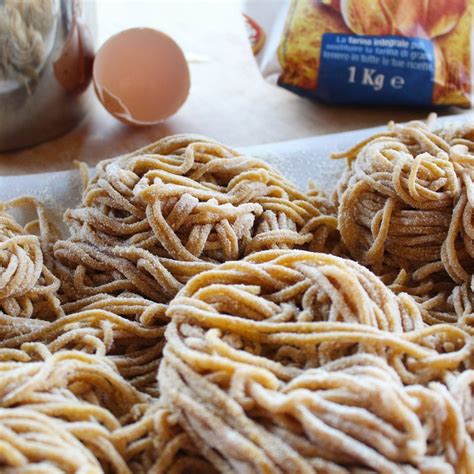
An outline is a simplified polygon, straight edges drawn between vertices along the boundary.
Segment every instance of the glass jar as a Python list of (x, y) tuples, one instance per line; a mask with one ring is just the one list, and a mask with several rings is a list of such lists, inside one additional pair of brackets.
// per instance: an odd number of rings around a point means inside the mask
[(93, 43), (96, 27), (95, 4), (90, 0), (0, 0), (0, 151), (30, 146), (53, 138), (68, 131), (84, 117), (93, 93), (90, 86), (94, 53)]

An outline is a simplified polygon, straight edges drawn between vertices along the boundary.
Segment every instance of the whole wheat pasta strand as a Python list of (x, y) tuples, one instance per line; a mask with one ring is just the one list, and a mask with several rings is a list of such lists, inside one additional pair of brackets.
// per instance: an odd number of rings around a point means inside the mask
[[(171, 354), (166, 354), (166, 359), (160, 370), (160, 383), (165, 398), (202, 451), (209, 454), (209, 459), (222, 472), (255, 472), (261, 470), (276, 472), (351, 472), (356, 467), (363, 467), (386, 473), (438, 471), (437, 472), (467, 473), (472, 471), (474, 462), (472, 442), (457, 404), (443, 385), (439, 384), (428, 388), (417, 385), (406, 387), (387, 368), (353, 365), (335, 370), (309, 369), (289, 382), (269, 387), (251, 375), (250, 366), (240, 365), (233, 374), (219, 371), (214, 379), (202, 376), (200, 371)], [(453, 436), (444, 436), (442, 432), (449, 432)]]
[[(0, 203), (0, 314), (17, 317), (36, 318), (55, 318), (63, 314), (57, 294), (60, 283), (47, 266), (49, 259), (49, 250), (50, 228), (47, 222), (43, 206), (32, 198), (22, 198), (6, 203)], [(40, 232), (40, 237), (29, 232), (28, 226), (24, 228), (15, 222), (12, 216), (7, 213), (7, 209), (26, 204), (36, 207)]]
[[(351, 261), (328, 255), (297, 251), (267, 251), (249, 257), (241, 262), (230, 262), (194, 278), (173, 301), (168, 312), (173, 321), (167, 328), (167, 338), (176, 341), (180, 356), (209, 368), (219, 367), (222, 355), (224, 367), (226, 358), (247, 361), (275, 372), (286, 381), (308, 367), (318, 367), (337, 358), (357, 352), (370, 353), (386, 358), (406, 383), (423, 383), (440, 379), (445, 372), (469, 366), (472, 343), (470, 336), (461, 330), (446, 324), (429, 327), (422, 322), (419, 309), (408, 295), (396, 296), (382, 285), (368, 270)], [(189, 330), (201, 339), (205, 335), (209, 349), (197, 356), (185, 342)], [(371, 287), (364, 278), (371, 278), (375, 284)], [(198, 327), (194, 329), (189, 323), (190, 319)], [(236, 339), (239, 349), (233, 348)]]
[[(93, 455), (97, 463), (103, 470), (126, 474), (131, 473), (124, 458), (127, 442), (126, 438), (115, 439), (113, 435), (116, 430), (133, 421), (130, 417), (134, 407), (147, 402), (148, 398), (137, 391), (118, 374), (113, 364), (100, 355), (92, 355), (77, 351), (63, 350), (53, 354), (43, 345), (38, 343), (23, 344), (19, 351), (25, 355), (19, 362), (11, 350), (2, 350), (2, 360), (0, 364), (0, 408), (9, 410), (13, 418), (13, 411), (19, 408), (46, 415), (53, 420), (60, 421), (64, 429), (84, 445)], [(36, 456), (37, 460), (44, 460), (48, 457), (39, 447)], [(0, 428), (5, 427), (0, 420)], [(44, 434), (45, 441), (50, 439)]]
[(158, 302), (168, 303), (191, 277), (221, 262), (239, 259), (246, 255), (263, 249), (306, 247), (317, 250), (338, 246), (334, 208), (315, 188), (308, 194), (301, 192), (269, 165), (203, 137), (188, 135), (179, 135), (163, 139), (137, 152), (99, 163), (96, 175), (89, 183), (84, 193), (81, 207), (66, 212), (65, 220), (71, 230), (71, 238), (55, 243), (55, 255), (58, 260), (57, 272), (62, 279), (64, 296), (69, 300), (101, 293), (115, 294), (122, 291), (132, 291)]
[[(22, 412), (32, 412), (31, 419), (45, 417), (51, 425), (65, 431), (71, 440), (88, 454), (95, 463), (96, 470), (89, 472), (110, 472), (127, 474), (133, 472), (184, 472), (187, 468), (200, 469), (192, 472), (205, 472), (210, 466), (199, 454), (176, 423), (169, 412), (145, 395), (139, 393), (118, 376), (110, 360), (100, 355), (88, 355), (79, 351), (61, 350), (52, 355), (44, 345), (24, 343), (19, 350), (0, 349), (0, 412), (6, 412), (19, 424)], [(49, 452), (39, 449), (23, 462), (29, 470), (56, 469), (60, 472), (76, 472), (62, 460), (62, 454), (55, 455), (52, 460), (48, 460)], [(57, 442), (54, 436), (42, 433), (45, 442), (53, 444)], [(9, 424), (0, 417), (0, 434)], [(34, 428), (34, 422), (25, 421), (23, 430)], [(73, 455), (72, 449), (67, 449), (66, 454)], [(8, 445), (4, 448), (10, 453), (12, 448)], [(4, 465), (3, 458), (0, 458), (0, 465)], [(37, 468), (35, 460), (41, 463)], [(7, 467), (10, 461), (7, 457)]]
[(0, 408), (0, 462), (4, 473), (52, 473), (56, 474), (75, 473), (99, 474), (103, 472), (96, 458), (75, 436), (70, 433), (64, 423), (60, 421), (35, 411), (21, 408)]
[[(396, 296), (368, 270), (352, 261), (325, 254), (281, 250), (256, 253), (239, 262), (229, 262), (193, 278), (171, 303), (168, 312), (172, 322), (167, 326), (164, 359), (159, 370), (159, 382), (163, 401), (200, 450), (219, 472), (350, 472), (359, 467), (380, 472), (471, 472), (474, 466), (474, 446), (461, 409), (444, 383), (450, 375), (469, 367), (472, 350), (471, 339), (466, 333), (450, 325), (427, 326), (421, 319), (421, 312), (412, 298), (405, 294)], [(454, 437), (443, 436), (449, 431)]]
[(124, 439), (126, 443), (125, 459), (133, 472), (139, 474), (165, 474), (169, 473), (178, 474), (191, 472), (198, 474), (213, 474), (217, 472), (214, 468), (204, 457), (190, 438), (177, 422), (177, 417), (163, 406), (161, 401), (150, 405), (136, 422), (115, 431), (113, 435), (114, 439), (119, 440)]
[(473, 242), (472, 207), (474, 200), (472, 177), (474, 160), (471, 127), (455, 127), (433, 131), (431, 127), (418, 121), (404, 125), (391, 124), (388, 131), (373, 136), (345, 153), (332, 155), (336, 158), (347, 158), (348, 169), (339, 182), (336, 197), (338, 204), (338, 226), (343, 241), (352, 256), (361, 263), (368, 265), (388, 283), (393, 283), (394, 291), (410, 291), (424, 307), (424, 319), (431, 324), (439, 321), (456, 322), (455, 313), (448, 299), (456, 284), (460, 285), (470, 281), (473, 268), (474, 246)]
[[(54, 421), (59, 419), (67, 431), (83, 444), (93, 454), (101, 468), (100, 472), (128, 473), (133, 472), (181, 472), (179, 466), (209, 466), (187, 440), (186, 436), (176, 424), (171, 414), (149, 397), (136, 391), (117, 374), (113, 365), (106, 357), (89, 355), (76, 351), (62, 351), (52, 354), (41, 344), (23, 344), (21, 349), (16, 351), (24, 354), (23, 358), (14, 355), (12, 350), (0, 350), (4, 362), (0, 362), (1, 383), (0, 392), (0, 406), (8, 409), (12, 406), (46, 415)], [(161, 422), (154, 416), (159, 410), (166, 416)], [(164, 452), (157, 457), (156, 447), (163, 446)]]
[[(32, 320), (25, 321), (19, 318), (0, 317), (0, 354), (2, 349), (19, 350), (24, 344), (42, 342), (53, 354), (65, 350), (76, 350), (100, 356), (107, 356), (107, 360), (114, 365), (125, 380), (142, 392), (157, 396), (159, 392), (156, 383), (156, 374), (161, 358), (164, 341), (164, 326), (157, 325), (157, 317), (162, 318), (161, 324), (168, 322), (160, 305), (154, 304), (145, 309), (134, 306), (135, 297), (124, 297), (115, 299), (107, 298), (91, 303), (80, 312), (71, 314), (52, 322)], [(139, 321), (134, 321), (119, 315), (121, 311), (129, 317), (131, 312)], [(142, 323), (142, 320), (152, 322), (152, 325)], [(113, 313), (104, 309), (115, 310)]]
[(19, 0), (7, 0), (0, 6), (0, 48), (2, 55), (0, 62), (0, 80), (18, 79), (30, 90), (31, 86), (28, 81), (38, 79), (38, 71), (47, 56), (46, 43), (47, 35), (53, 27), (55, 19), (55, 3), (51, 0), (33, 0), (26, 2)]
[(474, 370), (467, 370), (459, 374), (452, 374), (448, 379), (448, 387), (461, 410), (465, 422), (466, 428), (472, 438), (474, 438), (474, 419), (473, 415), (474, 401)]
[[(54, 272), (61, 281), (59, 314), (32, 297), (30, 315), (0, 310), (0, 468), (28, 472), (186, 473), (325, 472), (334, 474), (363, 472), (400, 473), (473, 473), (474, 467), (471, 258), (474, 229), (470, 219), (474, 196), (470, 167), (474, 164), (471, 129), (434, 132), (417, 121), (404, 127), (391, 125), (389, 131), (367, 140), (346, 154), (349, 164), (338, 190), (339, 217), (332, 203), (313, 186), (303, 194), (267, 164), (200, 136), (173, 136), (125, 156), (99, 163), (96, 176), (87, 184), (81, 206), (64, 215), (72, 236), (59, 241), (41, 205), (28, 198), (7, 205), (34, 204), (39, 220), (20, 230), (39, 247), (10, 247), (8, 256), (24, 273), (12, 280), (23, 290), (34, 283), (35, 270)], [(349, 253), (376, 272), (340, 256)], [(82, 472), (64, 453), (80, 459), (86, 470)], [(41, 416), (50, 422), (40, 429), (35, 423)], [(51, 293), (58, 309), (57, 285)], [(339, 242), (338, 225), (345, 241)]]

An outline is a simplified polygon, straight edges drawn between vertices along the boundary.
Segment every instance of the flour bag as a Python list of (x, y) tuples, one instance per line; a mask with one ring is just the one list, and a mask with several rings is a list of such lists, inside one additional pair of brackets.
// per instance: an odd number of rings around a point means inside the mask
[[(421, 106), (442, 105), (471, 106), (473, 74), (472, 68), (473, 60), (472, 31), (474, 0), (292, 0), (280, 1), (270, 16), (272, 21), (264, 25), (268, 38), (264, 49), (258, 58), (263, 74), (283, 87), (301, 95), (331, 103), (414, 105)], [(249, 10), (265, 24), (263, 11), (250, 2)]]

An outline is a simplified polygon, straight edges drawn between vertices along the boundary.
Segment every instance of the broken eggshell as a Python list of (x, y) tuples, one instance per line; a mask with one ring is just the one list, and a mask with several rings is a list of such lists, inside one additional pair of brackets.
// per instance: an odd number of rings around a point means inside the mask
[(190, 75), (188, 65), (182, 51), (175, 41), (162, 32), (149, 28), (133, 28), (117, 34), (105, 42), (96, 55), (93, 67), (93, 81), (98, 98), (110, 113), (121, 121), (130, 125), (142, 126), (155, 124), (173, 115), (184, 103), (190, 90)]

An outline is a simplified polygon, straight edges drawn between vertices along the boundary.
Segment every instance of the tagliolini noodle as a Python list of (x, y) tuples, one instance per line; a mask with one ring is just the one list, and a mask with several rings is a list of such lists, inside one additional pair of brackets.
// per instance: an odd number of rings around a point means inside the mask
[[(19, 437), (26, 436), (31, 442), (31, 446), (6, 435), (0, 447), (0, 465), (22, 470), (17, 472), (80, 472), (95, 473), (105, 472), (124, 473), (182, 473), (191, 465), (193, 472), (214, 472), (182, 431), (172, 414), (160, 405), (157, 399), (156, 373), (161, 354), (163, 329), (154, 327), (143, 328), (137, 323), (101, 309), (89, 309), (80, 313), (68, 315), (52, 322), (9, 317), (0, 318), (0, 432), (8, 431), (10, 423), (22, 428)], [(122, 313), (132, 313), (134, 297), (100, 299), (100, 307), (123, 308)], [(39, 453), (35, 435), (46, 440)], [(148, 313), (160, 313), (158, 304), (154, 310), (147, 304)], [(44, 418), (50, 421), (40, 430), (37, 425)], [(16, 455), (18, 443), (24, 456)], [(57, 429), (57, 435), (49, 435), (50, 429)], [(82, 460), (84, 456), (91, 461), (91, 466)], [(60, 454), (54, 454), (54, 448), (62, 450)]]
[[(0, 203), (0, 314), (18, 317), (52, 319), (63, 314), (58, 298), (56, 294), (61, 283), (51, 272), (47, 266), (49, 230), (42, 205), (30, 198), (23, 198), (4, 204)], [(33, 205), (36, 209), (39, 217), (39, 221), (32, 222), (26, 229), (15, 222), (12, 216), (7, 213), (7, 209), (25, 204)], [(31, 233), (31, 228), (35, 227), (38, 222), (41, 234), (38, 238)]]
[(71, 230), (71, 239), (55, 243), (55, 255), (59, 262), (57, 271), (61, 277), (65, 296), (70, 299), (101, 293), (116, 294), (121, 291), (131, 291), (162, 303), (170, 301), (188, 279), (224, 261), (235, 260), (256, 251), (271, 248), (296, 248), (305, 246), (318, 251), (333, 241), (336, 225), (330, 202), (314, 192), (310, 196), (302, 193), (267, 164), (205, 138), (191, 135), (177, 135), (160, 141), (129, 155), (99, 163), (96, 175), (85, 190), (81, 207), (68, 211), (64, 217)]
[[(13, 204), (34, 203), (40, 220), (22, 230), (40, 249), (27, 254), (32, 262), (39, 254), (61, 281), (61, 308), (57, 302), (45, 311), (42, 298), (31, 297), (31, 315), (0, 311), (0, 468), (17, 472), (102, 472), (120, 473), (307, 472), (349, 473), (365, 469), (380, 472), (469, 473), (474, 470), (472, 336), (472, 292), (469, 282), (453, 280), (445, 269), (424, 268), (422, 279), (390, 258), (370, 264), (395, 291), (391, 291), (376, 275), (356, 262), (316, 251), (344, 254), (347, 250), (339, 243), (333, 206), (315, 187), (302, 194), (269, 166), (202, 137), (179, 136), (166, 139), (130, 155), (100, 163), (97, 176), (88, 184), (81, 207), (65, 214), (72, 236), (55, 244), (41, 206), (30, 200)], [(448, 144), (469, 147), (469, 129), (437, 137)], [(412, 124), (416, 138), (425, 146), (426, 141), (416, 133), (421, 124)], [(47, 301), (58, 302), (54, 286)], [(449, 185), (441, 177), (434, 188)], [(38, 284), (25, 278), (35, 291)], [(38, 442), (45, 455), (38, 454)]]
[(3, 472), (12, 472), (51, 473), (97, 473), (110, 472), (122, 474), (141, 473), (180, 473), (190, 466), (193, 472), (214, 472), (212, 468), (202, 457), (177, 424), (172, 414), (156, 401), (136, 390), (119, 375), (109, 359), (99, 354), (89, 354), (75, 350), (62, 350), (53, 354), (41, 343), (24, 343), (20, 349), (0, 349), (0, 464)]
[(6, 473), (20, 472), (24, 474), (59, 474), (65, 472), (84, 472), (88, 474), (98, 474), (102, 472), (95, 456), (76, 438), (67, 430), (64, 424), (59, 421), (35, 411), (18, 408), (0, 409), (0, 424), (2, 428), (0, 435), (0, 457), (2, 461), (2, 471)]
[[(125, 461), (126, 439), (114, 439), (114, 434), (132, 416), (133, 408), (147, 399), (121, 378), (113, 365), (103, 356), (76, 351), (63, 350), (53, 354), (43, 345), (39, 343), (23, 344), (21, 349), (13, 350), (9, 349), (0, 351), (0, 404), (4, 413), (14, 419), (18, 410), (20, 417), (22, 413), (34, 412), (51, 418), (52, 430), (57, 425), (59, 429), (58, 437), (63, 430), (83, 444), (97, 467), (94, 472), (102, 472), (98, 468), (101, 464), (105, 471), (111, 469), (115, 472), (126, 473), (130, 472)], [(38, 433), (40, 439), (35, 443), (35, 437), (31, 435), (31, 453), (22, 452), (32, 462), (40, 460), (56, 467), (56, 471), (73, 472), (80, 472), (79, 468), (66, 470), (67, 462), (63, 458), (68, 452), (53, 454), (53, 450), (41, 445), (41, 437), (49, 443), (54, 443), (54, 436)], [(2, 453), (2, 462), (6, 462), (7, 466), (15, 466), (16, 459)], [(7, 437), (7, 446), (1, 445), (4, 451), (9, 452), (16, 443)], [(34, 428), (35, 423), (30, 423), (29, 429)], [(23, 443), (26, 450), (28, 443)]]
[[(293, 250), (260, 252), (239, 262), (227, 263), (194, 278), (172, 302), (168, 312), (172, 320), (166, 331), (167, 343), (158, 378), (163, 398), (203, 454), (221, 472), (315, 472), (347, 473), (358, 467), (384, 472), (444, 472), (469, 473), (474, 467), (474, 446), (454, 396), (443, 382), (471, 365), (472, 339), (462, 331), (449, 325), (426, 326), (414, 301), (407, 295), (396, 296), (366, 269), (353, 262), (328, 255)], [(472, 395), (463, 390), (467, 403), (471, 403)]]
[[(16, 472), (139, 473), (211, 473), (215, 471), (202, 456), (176, 422), (176, 418), (155, 399), (144, 393), (143, 384), (135, 384), (142, 394), (124, 379), (130, 374), (124, 374), (116, 356), (107, 357), (106, 352), (114, 339), (120, 335), (127, 340), (148, 337), (135, 325), (126, 325), (120, 330), (120, 317), (102, 310), (89, 310), (82, 313), (66, 316), (55, 322), (48, 322), (7, 317), (2, 320), (1, 335), (11, 335), (2, 341), (0, 352), (0, 426), (0, 466), (8, 472), (8, 466)], [(143, 360), (130, 360), (129, 369), (143, 370)], [(9, 431), (10, 424), (21, 430), (15, 438)], [(156, 336), (156, 330), (150, 328), (148, 338)], [(27, 340), (49, 341), (48, 345), (38, 342), (31, 343)], [(47, 423), (42, 427), (37, 426), (44, 418)], [(155, 382), (156, 364), (151, 374)], [(150, 348), (147, 355), (157, 355)], [(122, 360), (131, 359), (126, 353)], [(25, 442), (19, 441), (22, 436), (26, 438)], [(150, 390), (152, 396), (158, 396)]]
[[(201, 472), (212, 472), (167, 411), (155, 405), (159, 393), (156, 383), (156, 374), (164, 342), (165, 306), (130, 293), (123, 293), (116, 297), (99, 294), (60, 306), (56, 293), (60, 283), (41, 262), (52, 263), (49, 250), (51, 229), (45, 217), (44, 208), (30, 197), (7, 203), (2, 209), (27, 204), (36, 208), (40, 220), (21, 228), (6, 212), (1, 215), (4, 235), (8, 243), (5, 248), (9, 250), (7, 268), (17, 270), (4, 272), (5, 289), (21, 282), (27, 289), (22, 296), (28, 297), (30, 314), (0, 312), (0, 465), (2, 472), (28, 473), (55, 472), (99, 473), (104, 472), (124, 473), (178, 472), (190, 465), (203, 467)], [(36, 289), (44, 280), (43, 273), (57, 283), (43, 292)], [(29, 270), (28, 264), (34, 258), (41, 270), (40, 278)], [(44, 295), (53, 303), (45, 306)], [(40, 237), (31, 234), (38, 227)], [(157, 459), (156, 448), (161, 451)]]
[[(40, 342), (54, 353), (64, 350), (76, 350), (105, 357), (115, 365), (121, 375), (136, 388), (142, 392), (157, 396), (156, 374), (164, 342), (164, 325), (168, 321), (161, 306), (154, 304), (144, 309), (136, 309), (136, 297), (122, 297), (112, 299), (105, 299), (78, 313), (70, 314), (52, 322), (33, 320), (26, 321), (20, 318), (0, 317), (0, 348), (11, 349), (20, 349), (24, 343)], [(137, 321), (128, 320), (131, 310), (141, 314)], [(93, 309), (95, 305), (115, 311), (114, 313), (101, 309)]]
[(470, 284), (474, 259), (472, 212), (474, 201), (472, 178), (473, 158), (472, 127), (459, 127), (431, 132), (431, 126), (420, 122), (413, 122), (407, 125), (390, 125), (388, 130), (367, 139), (345, 153), (335, 154), (336, 158), (348, 158), (348, 168), (338, 187), (337, 198), (339, 202), (338, 219), (342, 239), (353, 258), (369, 266), (397, 291), (408, 291), (418, 297), (424, 308), (426, 320), (432, 322), (456, 322), (452, 291), (456, 285)]

